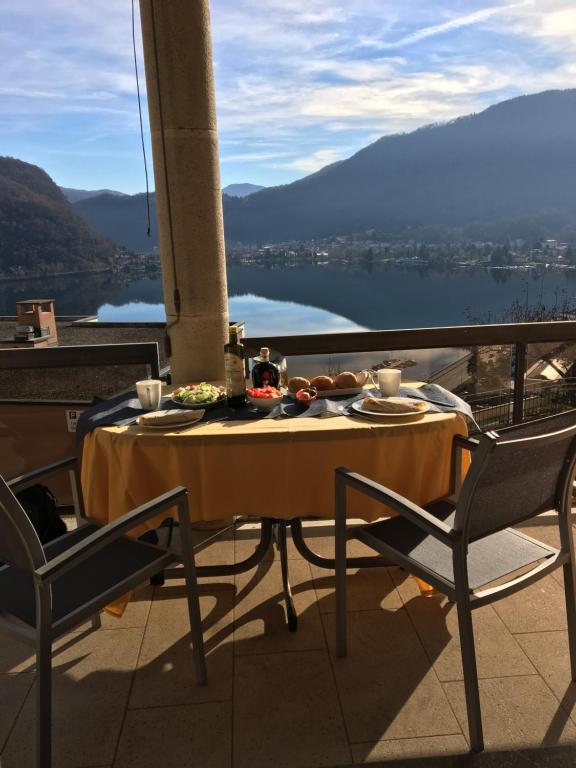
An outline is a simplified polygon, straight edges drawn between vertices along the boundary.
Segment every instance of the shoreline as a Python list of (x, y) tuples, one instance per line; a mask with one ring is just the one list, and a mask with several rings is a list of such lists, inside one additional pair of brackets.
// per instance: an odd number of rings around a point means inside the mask
[(0, 283), (5, 282), (31, 281), (36, 280), (41, 280), (60, 277), (88, 274), (103, 274), (114, 271), (110, 268), (105, 269), (72, 271), (49, 273), (41, 273), (33, 275), (20, 275), (16, 276), (10, 275), (0, 275)]

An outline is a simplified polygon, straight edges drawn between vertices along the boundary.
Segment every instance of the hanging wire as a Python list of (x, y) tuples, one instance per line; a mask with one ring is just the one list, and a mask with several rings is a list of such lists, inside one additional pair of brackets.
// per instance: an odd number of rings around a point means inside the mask
[(147, 230), (147, 237), (151, 238), (151, 224), (150, 203), (149, 180), (146, 151), (145, 145), (140, 91), (136, 44), (135, 25), (135, 15), (134, 0), (131, 1), (132, 20), (132, 36), (134, 63), (137, 93), (141, 142), (143, 156), (146, 185)]

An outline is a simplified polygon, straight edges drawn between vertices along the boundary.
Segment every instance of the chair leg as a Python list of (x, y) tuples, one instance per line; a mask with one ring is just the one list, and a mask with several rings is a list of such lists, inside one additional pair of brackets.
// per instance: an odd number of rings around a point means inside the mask
[(471, 750), (479, 752), (484, 749), (482, 720), (480, 704), (478, 680), (473, 627), (471, 610), (468, 602), (458, 599), (457, 604), (458, 619), (466, 702)]
[(95, 614), (94, 613), (91, 619), (92, 628), (95, 630), (100, 629), (102, 625), (101, 620), (101, 616), (99, 612)]
[(335, 590), (336, 612), (336, 654), (339, 658), (347, 656), (347, 624), (346, 605), (347, 601), (346, 566), (346, 522), (337, 515), (335, 527)]
[(178, 504), (178, 514), (180, 526), (182, 557), (182, 562), (184, 566), (190, 623), (197, 683), (200, 687), (207, 684), (207, 677), (205, 655), (199, 599), (197, 577), (192, 539), (189, 518), (189, 514), (187, 498), (185, 496)]
[(192, 640), (197, 682), (198, 686), (203, 686), (207, 685), (207, 676), (204, 644), (203, 640), (201, 615), (199, 603), (198, 586), (196, 576), (195, 568), (190, 569), (185, 564), (187, 596)]
[(48, 633), (40, 631), (38, 635), (36, 652), (37, 682), (36, 699), (37, 703), (36, 722), (37, 735), (36, 744), (36, 768), (51, 768), (51, 723), (52, 695), (51, 688), (52, 682), (51, 678), (52, 674), (52, 647), (51, 638)]
[(576, 682), (576, 598), (575, 575), (573, 566), (571, 561), (563, 565), (565, 593), (569, 648), (571, 668), (571, 677), (572, 681)]

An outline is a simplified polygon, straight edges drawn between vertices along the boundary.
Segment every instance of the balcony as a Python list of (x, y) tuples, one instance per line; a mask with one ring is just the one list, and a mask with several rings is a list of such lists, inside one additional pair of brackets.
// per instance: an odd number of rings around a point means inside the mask
[[(100, 631), (85, 627), (59, 641), (54, 657), (55, 683), (54, 765), (59, 768), (109, 766), (230, 768), (335, 766), (403, 760), (402, 765), (458, 766), (468, 747), (455, 608), (440, 597), (422, 597), (414, 580), (397, 569), (366, 569), (349, 573), (351, 645), (349, 659), (336, 661), (333, 654), (334, 616), (332, 576), (306, 563), (291, 549), (291, 572), (300, 625), (296, 635), (286, 632), (278, 559), (265, 561), (258, 569), (242, 576), (203, 580), (200, 594), (211, 684), (204, 690), (195, 687), (186, 638), (189, 626), (183, 586), (177, 581), (139, 591), (121, 619), (105, 616)], [(474, 759), (474, 765), (572, 765), (576, 751), (575, 693), (570, 681), (561, 574), (554, 574), (524, 591), (474, 614), (487, 751)], [(33, 765), (31, 733), (34, 719), (33, 662), (27, 647), (1, 638), (2, 768), (22, 768)], [(227, 533), (209, 544), (197, 543), (199, 564), (232, 562), (253, 545), (251, 527), (241, 527), (234, 536)], [(327, 554), (333, 545), (329, 528), (317, 525), (310, 533), (313, 548)], [(554, 544), (553, 527), (545, 517), (529, 534)]]
[[(84, 625), (58, 641), (55, 651), (54, 765), (60, 768), (196, 767), (235, 768), (335, 766), (363, 764), (460, 766), (469, 748), (455, 607), (440, 595), (423, 596), (416, 581), (398, 568), (351, 569), (348, 576), (350, 647), (348, 659), (335, 659), (333, 574), (305, 561), (289, 541), (290, 572), (299, 625), (297, 634), (286, 631), (280, 563), (276, 552), (246, 574), (201, 579), (201, 604), (210, 683), (207, 688), (196, 688), (187, 640), (188, 616), (182, 581), (170, 580), (162, 587), (147, 586), (138, 592), (121, 618), (105, 615), (100, 630)], [(576, 754), (576, 688), (570, 681), (562, 573), (557, 571), (531, 587), (474, 613), (486, 751), (472, 760), (478, 766), (572, 765)], [(436, 329), (266, 340), (290, 356), (359, 353), (453, 346), (472, 350), (497, 347), (514, 365), (505, 389), (469, 394), (482, 427), (489, 428), (573, 406), (573, 380), (529, 379), (545, 344), (552, 360), (576, 338), (575, 322), (459, 329)], [(33, 766), (34, 663), (28, 647), (0, 637), (0, 749), (2, 768)], [(247, 521), (223, 533), (195, 532), (198, 565), (232, 564), (244, 560), (257, 543), (257, 523)], [(334, 551), (331, 523), (312, 521), (304, 525), (311, 549), (327, 557)], [(523, 532), (557, 547), (555, 516), (547, 512)], [(4, 427), (3, 462), (16, 434), (6, 430), (29, 405), (4, 401), (0, 405)], [(72, 398), (34, 407), (59, 412), (79, 402)], [(0, 366), (16, 365), (17, 358), (0, 355)], [(59, 349), (58, 366), (66, 367), (65, 347)], [(256, 348), (264, 339), (249, 339), (246, 346)], [(55, 420), (47, 436), (59, 437)], [(365, 555), (360, 543), (349, 554)]]

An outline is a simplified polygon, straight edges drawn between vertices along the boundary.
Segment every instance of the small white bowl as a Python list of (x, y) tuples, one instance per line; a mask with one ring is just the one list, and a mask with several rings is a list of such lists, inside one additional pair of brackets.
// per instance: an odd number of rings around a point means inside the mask
[(270, 411), (283, 400), (283, 395), (278, 396), (273, 398), (261, 398), (253, 397), (247, 394), (247, 398), (250, 404), (259, 410), (264, 411)]

